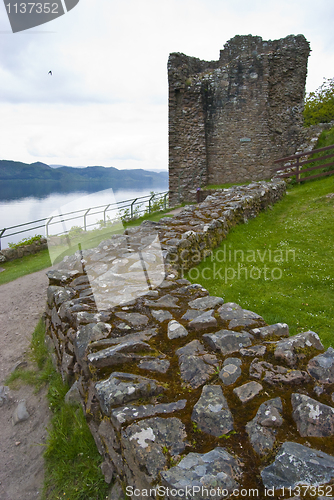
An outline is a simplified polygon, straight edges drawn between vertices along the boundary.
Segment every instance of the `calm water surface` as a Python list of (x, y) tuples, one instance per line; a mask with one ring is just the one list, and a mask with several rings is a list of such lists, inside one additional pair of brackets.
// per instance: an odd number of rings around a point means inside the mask
[[(0, 232), (4, 228), (52, 216), (52, 215), (103, 205), (122, 202), (122, 201), (149, 195), (152, 190), (150, 188), (141, 190), (121, 190), (115, 191), (109, 189), (95, 193), (75, 192), (62, 194), (60, 193), (54, 193), (49, 195), (44, 198), (30, 197), (7, 201), (0, 201)], [(21, 234), (5, 237), (6, 231), (1, 239), (1, 247), (5, 249), (8, 245), (8, 242), (15, 243), (22, 240), (23, 238), (39, 234), (45, 235), (45, 230), (44, 223), (42, 222), (34, 225), (42, 225), (42, 227)], [(93, 215), (87, 223), (93, 223), (102, 218), (103, 212), (99, 215)], [(167, 190), (167, 186), (161, 186), (161, 188), (154, 188), (155, 193), (163, 192)], [(82, 218), (81, 221), (72, 220), (71, 225), (78, 225), (82, 224)], [(7, 230), (8, 235), (21, 229), (19, 229)], [(110, 211), (108, 216), (113, 217), (114, 212)]]

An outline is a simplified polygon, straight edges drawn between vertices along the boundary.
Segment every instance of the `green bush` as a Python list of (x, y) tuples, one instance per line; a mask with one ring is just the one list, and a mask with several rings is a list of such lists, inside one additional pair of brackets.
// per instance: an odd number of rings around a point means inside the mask
[(31, 244), (38, 241), (38, 242), (44, 237), (41, 235), (36, 235), (34, 236), (29, 238), (25, 238), (23, 239), (19, 242), (14, 244), (15, 243), (8, 243), (9, 248), (15, 249), (20, 247), (23, 246)]
[(80, 226), (72, 226), (68, 234), (69, 237), (71, 238), (75, 238), (77, 236), (81, 235), (84, 231), (82, 227)]
[[(146, 209), (145, 214), (147, 214), (160, 211), (164, 209), (164, 196), (160, 196), (159, 198), (157, 197), (153, 198), (153, 199), (151, 202), (151, 209)], [(151, 193), (152, 197), (154, 194), (154, 193), (152, 190)]]
[(325, 79), (322, 85), (314, 92), (310, 92), (305, 99), (304, 118), (304, 125), (307, 126), (314, 125), (320, 123), (328, 123), (334, 120), (334, 78), (329, 79)]

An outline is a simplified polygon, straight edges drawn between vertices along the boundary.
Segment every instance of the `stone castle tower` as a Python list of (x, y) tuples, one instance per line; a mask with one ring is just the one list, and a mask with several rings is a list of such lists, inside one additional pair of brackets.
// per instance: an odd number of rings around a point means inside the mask
[(181, 200), (195, 200), (196, 189), (203, 185), (266, 179), (273, 175), (273, 160), (293, 154), (302, 141), (303, 133), (303, 110), (307, 62), (310, 50), (309, 44), (303, 35), (291, 36), (279, 40), (265, 41), (260, 37), (250, 35), (244, 36), (238, 35), (226, 43), (218, 61), (205, 61), (179, 53), (170, 54), (168, 65), (169, 93), (169, 175), (170, 203), (174, 204)]

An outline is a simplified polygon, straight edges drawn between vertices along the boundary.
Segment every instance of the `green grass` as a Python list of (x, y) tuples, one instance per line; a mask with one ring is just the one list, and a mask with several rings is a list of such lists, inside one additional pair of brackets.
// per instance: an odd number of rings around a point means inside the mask
[(44, 454), (45, 462), (45, 480), (42, 500), (56, 500), (60, 499), (75, 500), (102, 500), (106, 498), (109, 487), (105, 482), (100, 467), (103, 459), (98, 452), (81, 407), (65, 403), (64, 398), (69, 388), (62, 380), (61, 376), (54, 367), (49, 353), (45, 345), (45, 325), (41, 319), (33, 333), (28, 357), (34, 363), (33, 368), (16, 370), (7, 378), (6, 382), (12, 389), (25, 383), (35, 386), (36, 392), (43, 386), (48, 385), (47, 399), (53, 414), (48, 429), (48, 437)]
[(33, 273), (51, 266), (51, 262), (48, 250), (43, 250), (35, 254), (30, 255), (11, 261), (0, 263), (1, 268), (5, 269), (5, 271), (0, 272), (0, 285), (7, 283), (16, 279), (22, 276)]
[[(320, 136), (317, 143), (316, 149), (332, 145), (334, 144), (334, 126), (332, 129), (326, 130), (323, 131)], [(323, 155), (326, 154), (330, 154), (333, 150), (329, 150), (329, 152), (320, 153)]]
[(102, 459), (97, 450), (96, 446), (85, 419), (82, 409), (66, 404), (61, 404), (61, 408), (57, 411), (52, 420), (45, 455), (45, 485), (42, 500), (56, 500), (65, 498), (69, 500), (104, 500), (107, 496), (109, 487), (105, 482), (100, 467)]
[(45, 326), (42, 320), (40, 320), (37, 325), (33, 333), (28, 354), (27, 356), (29, 361), (33, 363), (34, 368), (26, 369), (18, 369), (11, 373), (5, 382), (14, 388), (23, 382), (27, 384), (34, 385), (36, 389), (36, 392), (52, 378), (56, 372), (55, 371), (44, 340), (45, 338)]
[(285, 322), (289, 324), (291, 335), (310, 329), (318, 333), (325, 346), (333, 345), (334, 289), (333, 263), (334, 257), (334, 231), (333, 226), (334, 198), (326, 198), (326, 194), (334, 192), (334, 177), (327, 177), (289, 188), (286, 197), (273, 206), (273, 210), (268, 210), (246, 224), (234, 227), (220, 246), (198, 266), (190, 271), (186, 276), (190, 281), (202, 284), (213, 295), (222, 296), (226, 302), (234, 302), (263, 316), (267, 323)]

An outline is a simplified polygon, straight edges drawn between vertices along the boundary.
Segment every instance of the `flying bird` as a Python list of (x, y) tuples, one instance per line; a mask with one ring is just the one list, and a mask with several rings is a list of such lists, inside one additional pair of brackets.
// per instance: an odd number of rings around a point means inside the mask
[(51, 70), (47, 73), (52, 76), (52, 72)]

